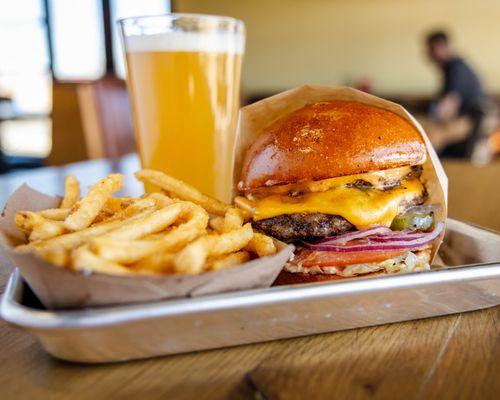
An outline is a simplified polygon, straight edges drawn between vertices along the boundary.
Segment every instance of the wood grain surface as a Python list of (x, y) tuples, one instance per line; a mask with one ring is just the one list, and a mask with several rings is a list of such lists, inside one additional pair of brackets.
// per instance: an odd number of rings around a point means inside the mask
[[(489, 399), (500, 399), (500, 306), (486, 310), (422, 320), (224, 349), (117, 364), (99, 365), (79, 365), (56, 360), (47, 355), (32, 336), (0, 321), (0, 399), (226, 399)], [(445, 165), (450, 178), (450, 215), (500, 230), (500, 190), (497, 185), (500, 180), (500, 164), (483, 167), (475, 167), (462, 163), (453, 162)], [(0, 268), (0, 291), (4, 287), (7, 276), (6, 270)]]

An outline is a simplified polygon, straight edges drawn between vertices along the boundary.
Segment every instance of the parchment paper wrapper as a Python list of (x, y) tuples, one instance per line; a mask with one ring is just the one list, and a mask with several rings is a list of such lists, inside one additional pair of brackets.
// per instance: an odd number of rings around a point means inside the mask
[(26, 254), (15, 250), (15, 246), (25, 242), (24, 234), (14, 225), (14, 214), (20, 210), (33, 211), (57, 207), (61, 198), (48, 196), (23, 185), (10, 197), (0, 219), (0, 245), (4, 255), (11, 261), (11, 266), (16, 267), (46, 308), (53, 309), (74, 308), (154, 301), (180, 297), (190, 297), (237, 290), (267, 287), (271, 285), (293, 252), (293, 246), (288, 246), (280, 242), (276, 242), (279, 250), (275, 255), (254, 260), (233, 268), (196, 275), (135, 276), (117, 276), (94, 273), (88, 274), (53, 265), (31, 254)]
[[(424, 181), (429, 194), (426, 204), (440, 204), (441, 208), (437, 213), (437, 218), (444, 223), (446, 222), (447, 206), (448, 180), (438, 157), (421, 125), (400, 105), (351, 88), (333, 88), (305, 85), (281, 93), (252, 104), (241, 109), (240, 112), (236, 137), (233, 171), (234, 182), (233, 191), (237, 194), (237, 184), (240, 179), (240, 174), (244, 157), (251, 144), (262, 134), (264, 129), (277, 120), (309, 104), (325, 101), (340, 100), (354, 101), (374, 106), (391, 111), (409, 121), (420, 133), (426, 145), (428, 155), (427, 160), (423, 167), (422, 180)], [(432, 256), (434, 258), (443, 239), (445, 229), (433, 243)]]

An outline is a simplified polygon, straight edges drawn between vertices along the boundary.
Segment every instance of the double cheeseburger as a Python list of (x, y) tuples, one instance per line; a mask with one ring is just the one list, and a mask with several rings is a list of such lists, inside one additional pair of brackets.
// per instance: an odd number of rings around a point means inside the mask
[(426, 147), (418, 130), (409, 122), (393, 112), (358, 102), (337, 100), (310, 104), (285, 116), (268, 126), (246, 152), (238, 188), (242, 195), (236, 199), (237, 204), (251, 213), (254, 228), (281, 240), (294, 243), (297, 248), (294, 258), (288, 262), (278, 279), (278, 283), (291, 283), (335, 279), (368, 274), (403, 272), (429, 269), (432, 242), (440, 233), (443, 224), (435, 220), (434, 206), (423, 206), (428, 196), (421, 174), (427, 155)]

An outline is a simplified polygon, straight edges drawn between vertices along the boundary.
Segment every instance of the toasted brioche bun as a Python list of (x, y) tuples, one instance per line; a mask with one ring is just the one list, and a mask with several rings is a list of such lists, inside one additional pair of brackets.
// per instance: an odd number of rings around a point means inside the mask
[(422, 164), (426, 159), (426, 148), (419, 132), (410, 122), (390, 111), (362, 103), (338, 100), (310, 104), (278, 120), (269, 126), (250, 147), (245, 156), (241, 175), (240, 190), (247, 191), (262, 187), (308, 181), (313, 181), (392, 168)]
[[(272, 286), (297, 284), (306, 283), (321, 282), (339, 280), (352, 279), (355, 277), (350, 277), (348, 278), (333, 274), (317, 274), (293, 273), (282, 270), (274, 282)], [(371, 277), (381, 275), (387, 275), (386, 271), (378, 271), (367, 274), (357, 276), (359, 277)]]

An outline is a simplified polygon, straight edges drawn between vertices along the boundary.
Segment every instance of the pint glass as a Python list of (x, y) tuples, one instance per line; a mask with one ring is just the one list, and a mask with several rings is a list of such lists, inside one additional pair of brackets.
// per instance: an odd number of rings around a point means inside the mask
[(244, 26), (241, 21), (227, 17), (187, 14), (171, 14), (162, 16), (129, 18), (120, 21), (127, 64), (127, 82), (130, 93), (137, 145), (143, 168), (157, 169), (189, 183), (204, 193), (225, 201), (231, 198), (233, 150), (237, 114), (239, 107), (240, 73), (245, 39)]

